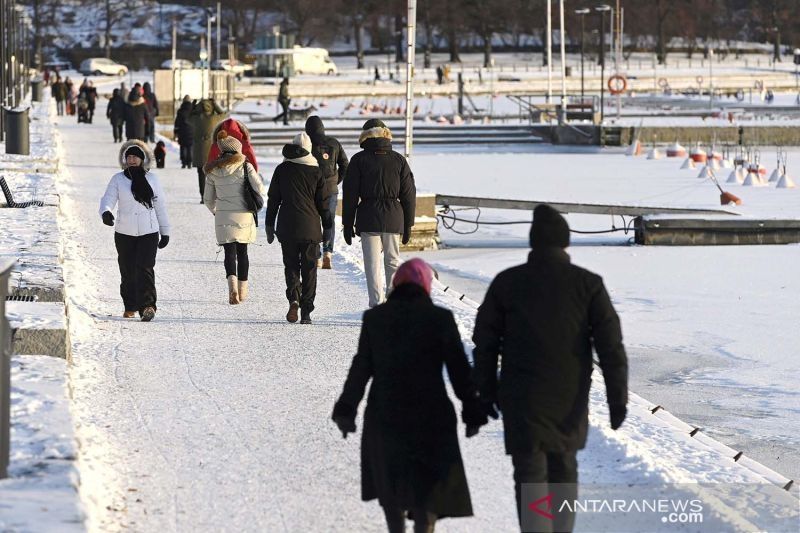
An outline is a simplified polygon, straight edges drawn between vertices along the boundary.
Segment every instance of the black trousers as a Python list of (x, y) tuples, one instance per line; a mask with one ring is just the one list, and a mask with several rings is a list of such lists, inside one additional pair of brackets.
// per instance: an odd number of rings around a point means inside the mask
[(198, 178), (199, 192), (202, 201), (205, 187), (205, 173), (202, 166), (197, 167)]
[(317, 260), (319, 256), (319, 243), (307, 242), (281, 242), (283, 261), (285, 269), (286, 288), (286, 297), (290, 303), (295, 301), (299, 302), (301, 310), (310, 313), (314, 308), (314, 301), (316, 293), (317, 277)]
[(192, 144), (180, 144), (180, 158), (183, 166), (187, 166), (187, 167), (191, 166), (192, 160)]
[[(412, 511), (414, 522), (414, 533), (433, 533), (437, 515), (426, 511), (423, 509), (417, 509)], [(389, 508), (383, 507), (389, 533), (405, 533), (405, 510), (396, 508)]]
[(224, 253), (224, 261), (226, 276), (236, 275), (240, 281), (248, 281), (249, 262), (247, 244), (243, 243), (234, 242), (232, 243), (227, 243), (223, 245)]
[(290, 101), (279, 101), (279, 105), (282, 107), (282, 112), (273, 119), (276, 122), (282, 119), (284, 125), (289, 125), (289, 111)]
[(156, 308), (156, 293), (154, 267), (156, 259), (159, 236), (158, 232), (138, 237), (130, 236), (115, 232), (115, 243), (118, 254), (118, 261), (121, 278), (120, 291), (126, 311), (137, 311), (141, 313), (145, 307), (150, 306)]
[[(546, 452), (539, 450), (529, 453), (512, 454), (512, 458), (517, 504), (517, 508), (521, 531), (548, 533), (572, 532), (576, 515), (566, 509), (562, 512), (558, 512), (564, 500), (572, 502), (577, 498), (578, 477), (576, 451), (560, 452)], [(545, 502), (535, 507), (551, 514), (550, 518), (529, 509), (529, 505), (546, 497), (552, 493), (551, 509), (547, 509)]]
[(123, 124), (125, 124), (121, 121), (119, 122), (112, 122), (112, 128), (115, 142), (123, 142)]

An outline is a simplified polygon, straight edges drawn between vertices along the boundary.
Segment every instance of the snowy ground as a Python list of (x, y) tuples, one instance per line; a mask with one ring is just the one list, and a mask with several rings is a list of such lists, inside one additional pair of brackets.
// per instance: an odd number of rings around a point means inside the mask
[[(198, 200), (195, 172), (177, 169), (177, 153), (168, 154), (168, 168), (160, 172), (174, 228), (170, 245), (160, 253), (156, 269), (160, 311), (152, 324), (122, 319), (112, 231), (100, 223), (96, 203), (116, 165), (116, 152), (106, 124), (78, 125), (73, 118), (58, 118), (66, 169), (59, 184), (73, 351), (70, 375), (82, 497), (91, 531), (182, 531), (186, 530), (297, 531), (381, 531), (384, 527), (378, 505), (359, 502), (358, 439), (343, 441), (328, 417), (355, 347), (366, 296), (358, 246), (342, 248), (335, 270), (321, 273), (313, 327), (286, 324), (282, 266), (278, 247), (261, 241), (251, 249), (251, 299), (238, 307), (226, 304), (224, 271), (213, 236), (213, 219)], [(588, 449), (580, 454), (582, 481), (588, 484), (629, 484), (637, 481), (763, 483), (767, 479), (736, 464), (649, 414), (646, 401), (632, 403), (630, 418), (618, 433), (608, 430), (601, 386), (593, 392), (593, 414)], [(477, 517), (441, 523), (441, 531), (512, 531), (516, 529), (510, 462), (503, 452), (501, 426), (495, 422), (474, 439), (462, 441)], [(710, 532), (731, 529), (732, 516), (777, 531), (780, 512), (764, 516), (742, 509), (732, 496), (714, 507), (705, 520)], [(437, 292), (436, 301), (454, 308), (466, 340), (470, 333), (475, 310)], [(609, 525), (595, 515), (579, 518), (579, 530), (596, 531)], [(276, 159), (262, 159), (267, 179)], [(431, 189), (420, 167), (420, 187)], [(695, 531), (694, 527), (682, 526), (669, 531)], [(439, 161), (457, 161), (456, 155)]]

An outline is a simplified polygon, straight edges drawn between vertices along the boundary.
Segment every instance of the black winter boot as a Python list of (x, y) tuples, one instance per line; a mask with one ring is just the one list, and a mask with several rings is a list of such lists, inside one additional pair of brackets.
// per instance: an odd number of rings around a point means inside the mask
[(301, 311), (301, 318), (300, 323), (303, 324), (311, 324), (312, 322), (310, 311), (302, 310)]

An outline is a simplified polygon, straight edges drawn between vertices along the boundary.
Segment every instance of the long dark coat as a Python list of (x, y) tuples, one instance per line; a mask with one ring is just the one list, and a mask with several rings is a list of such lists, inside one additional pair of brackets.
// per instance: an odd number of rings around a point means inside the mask
[[(268, 190), (267, 211), (265, 217), (265, 225), (274, 227), (279, 241), (283, 243), (293, 243), (306, 242), (319, 243), (322, 239), (321, 222), (328, 226), (333, 215), (328, 210), (323, 195), (325, 180), (319, 167), (288, 161), (284, 161), (276, 167)], [(293, 159), (305, 156), (310, 157), (309, 153), (301, 147), (293, 144), (286, 144), (283, 149), (284, 158)]]
[(344, 227), (355, 227), (356, 233), (370, 232), (402, 234), (414, 225), (416, 193), (413, 175), (404, 156), (392, 150), (390, 132), (385, 128), (375, 128), (371, 134), (376, 136), (364, 139), (361, 143), (362, 151), (355, 154), (349, 163), (343, 186), (342, 220)]
[(190, 123), (190, 116), (192, 104), (188, 101), (182, 103), (176, 115), (174, 123), (174, 132), (177, 140), (181, 146), (190, 146), (193, 142), (193, 129)]
[(145, 136), (147, 116), (147, 111), (142, 97), (128, 101), (125, 107), (125, 130), (127, 140), (137, 139), (145, 141)]
[(445, 366), (457, 397), (463, 401), (476, 402), (475, 391), (460, 335), (451, 311), (435, 306), (421, 287), (405, 283), (393, 291), (386, 303), (365, 312), (357, 352), (354, 358), (342, 393), (334, 408), (334, 415), (354, 419), (368, 381), (372, 380), (365, 411), (361, 453), (362, 499), (366, 501), (377, 498), (382, 506), (404, 509), (423, 508), (442, 517), (472, 516), (472, 506), (458, 442), (456, 413), (447, 393), (442, 371)]
[(122, 97), (118, 94), (115, 94), (108, 102), (106, 115), (110, 122), (115, 125), (122, 123), (125, 119), (126, 104)]
[[(475, 369), (475, 379), (482, 397), (499, 401), (505, 429), (505, 446), (507, 454), (528, 453), (537, 449), (554, 452), (571, 451), (584, 448), (587, 436), (589, 393), (593, 368), (592, 347), (596, 350), (605, 380), (609, 405), (627, 404), (627, 359), (623, 345), (620, 323), (600, 276), (572, 264), (568, 255), (560, 248), (544, 248), (532, 251), (527, 263), (502, 272), (494, 279), (478, 312), (473, 333)], [(500, 382), (496, 380), (499, 354), (502, 358)]]
[(226, 113), (211, 99), (204, 99), (194, 105), (190, 114), (190, 123), (192, 127), (193, 136), (192, 153), (192, 164), (196, 167), (202, 167), (206, 164), (211, 144), (216, 141), (213, 138), (213, 132), (218, 123), (227, 118)]

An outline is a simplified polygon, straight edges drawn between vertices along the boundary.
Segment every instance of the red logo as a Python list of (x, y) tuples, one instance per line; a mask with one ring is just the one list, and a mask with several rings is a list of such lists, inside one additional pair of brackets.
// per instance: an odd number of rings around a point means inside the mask
[[(552, 508), (552, 504), (553, 494), (551, 493), (546, 496), (539, 499), (535, 501), (528, 506), (530, 510), (550, 520), (554, 520), (554, 515), (549, 512)], [(539, 508), (543, 504), (544, 509)]]

